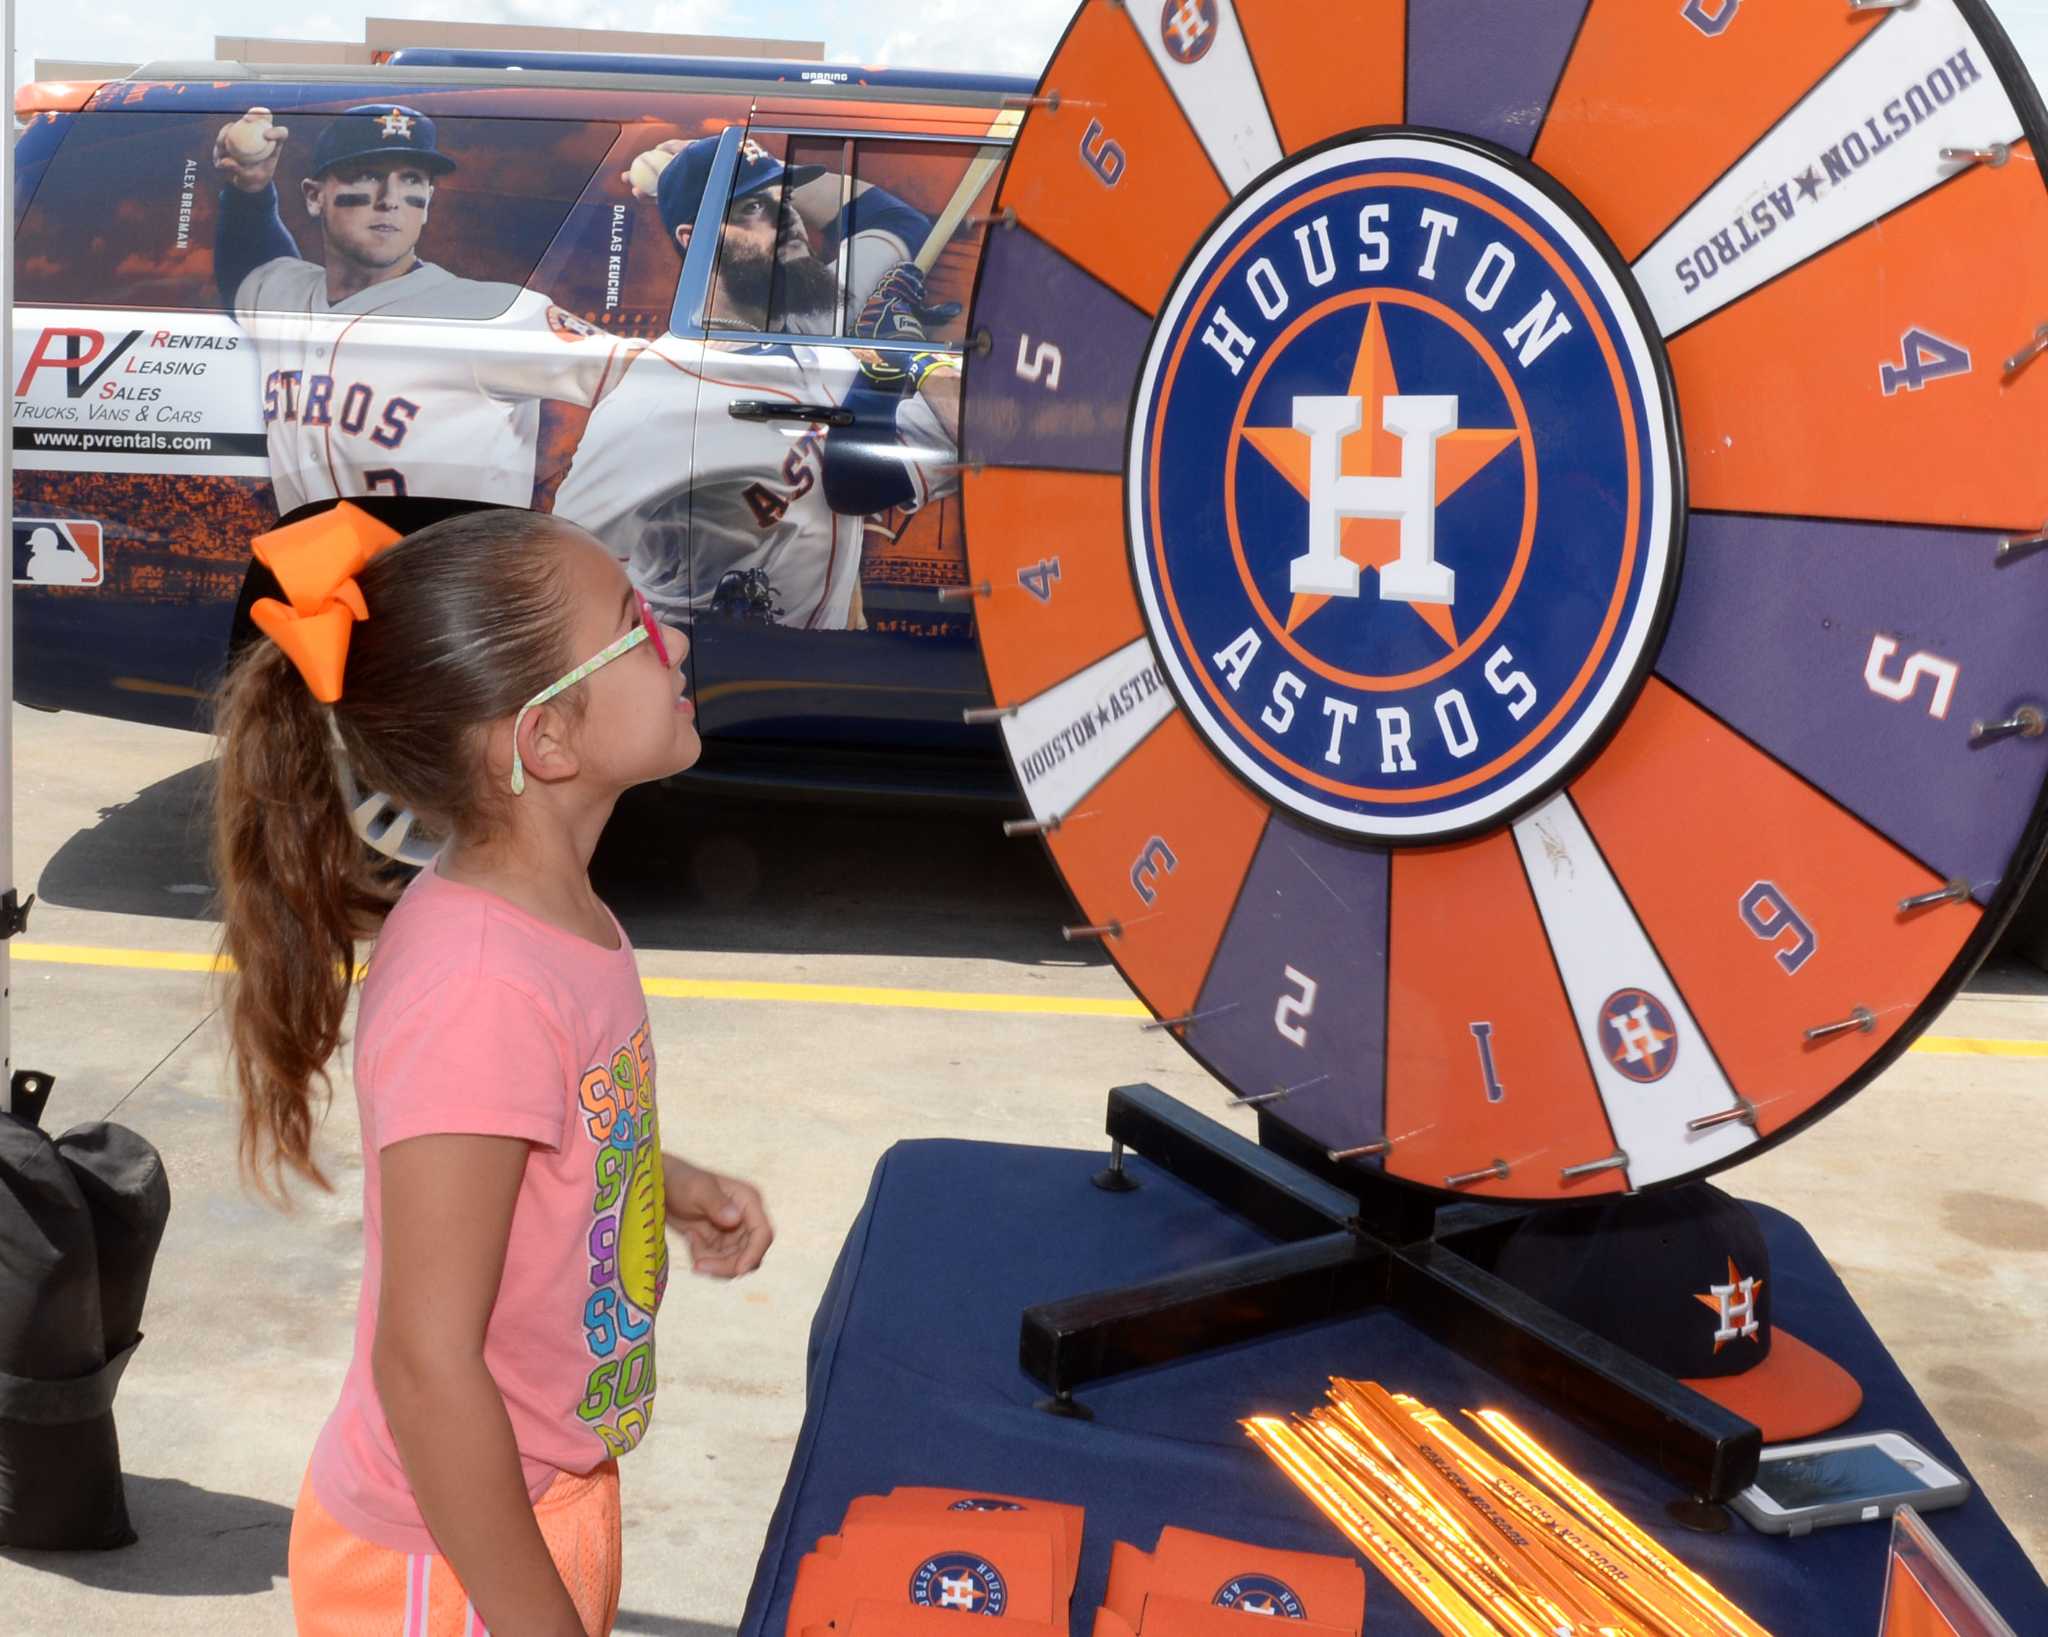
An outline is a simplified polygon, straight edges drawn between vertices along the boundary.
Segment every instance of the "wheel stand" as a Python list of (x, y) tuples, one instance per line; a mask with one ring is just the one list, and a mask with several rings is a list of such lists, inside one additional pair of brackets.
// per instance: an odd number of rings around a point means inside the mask
[(1274, 1247), (1135, 1285), (1030, 1307), (1022, 1316), (1020, 1363), (1052, 1395), (1040, 1405), (1052, 1413), (1092, 1418), (1073, 1392), (1088, 1383), (1312, 1323), (1387, 1305), (1434, 1337), (1710, 1502), (1725, 1502), (1755, 1477), (1762, 1437), (1755, 1426), (1534, 1300), (1469, 1259), (1494, 1247), (1529, 1209), (1477, 1202), (1443, 1205), (1414, 1189), (1353, 1167), (1339, 1167), (1285, 1126), (1261, 1114), (1257, 1144), (1145, 1083), (1112, 1090), (1106, 1115), (1112, 1162), (1094, 1181), (1116, 1192), (1139, 1186), (1122, 1167), (1125, 1149), (1136, 1152), (1281, 1242)]

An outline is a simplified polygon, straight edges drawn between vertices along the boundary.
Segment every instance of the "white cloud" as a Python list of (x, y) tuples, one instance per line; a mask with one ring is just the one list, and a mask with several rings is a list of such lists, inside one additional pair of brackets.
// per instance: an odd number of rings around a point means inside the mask
[[(369, 0), (360, 9), (328, 0), (316, 14), (278, 10), (269, 0), (196, 0), (96, 15), (71, 0), (16, 0), (17, 75), (27, 78), (37, 57), (205, 60), (217, 34), (305, 38), (360, 38), (366, 13), (409, 18), (677, 32), (726, 32), (826, 39), (832, 57), (907, 66), (1036, 74), (1043, 69), (1078, 0), (791, 0), (519, 0)], [(2038, 83), (2048, 82), (2048, 0), (1990, 0)]]
[(520, 24), (676, 33), (768, 33), (741, 15), (737, 0), (585, 0), (566, 6), (559, 0), (375, 0), (360, 8), (330, 7), (313, 14), (281, 10), (264, 0), (188, 0), (185, 5), (153, 8), (140, 18), (127, 12), (95, 16), (68, 0), (18, 0), (16, 11), (16, 68), (18, 80), (30, 77), (35, 59), (132, 60), (209, 60), (216, 35), (295, 39), (362, 40), (366, 15), (428, 21)]
[(850, 28), (840, 20), (832, 31), (835, 55), (844, 44), (849, 54), (864, 62), (939, 69), (1015, 73), (1035, 77), (1042, 71), (1076, 7), (1074, 0), (924, 0), (888, 19)]

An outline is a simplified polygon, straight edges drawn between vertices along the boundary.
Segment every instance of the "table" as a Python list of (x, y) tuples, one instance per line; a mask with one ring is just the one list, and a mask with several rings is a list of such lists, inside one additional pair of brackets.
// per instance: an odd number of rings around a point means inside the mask
[[(799, 1559), (859, 1495), (911, 1483), (982, 1489), (1081, 1503), (1088, 1512), (1072, 1618), (1083, 1637), (1104, 1594), (1112, 1541), (1150, 1548), (1167, 1523), (1276, 1547), (1348, 1554), (1348, 1544), (1242, 1435), (1244, 1416), (1313, 1407), (1333, 1374), (1374, 1379), (1444, 1409), (1505, 1407), (1622, 1509), (1779, 1637), (1875, 1637), (1891, 1525), (1842, 1525), (1795, 1541), (1760, 1535), (1738, 1520), (1721, 1536), (1685, 1531), (1664, 1514), (1673, 1487), (1385, 1311), (1319, 1324), (1201, 1358), (1092, 1385), (1079, 1395), (1097, 1417), (1087, 1424), (1036, 1410), (1042, 1390), (1017, 1364), (1019, 1314), (1027, 1305), (1147, 1279), (1267, 1246), (1269, 1240), (1186, 1185), (1133, 1156), (1134, 1194), (1109, 1194), (1090, 1185), (1104, 1154), (947, 1140), (900, 1143), (883, 1156), (812, 1324), (805, 1422), (758, 1566), (739, 1637), (781, 1637)], [(1865, 1404), (1847, 1430), (1900, 1429), (1961, 1470), (1955, 1453), (1805, 1231), (1786, 1214), (1753, 1205), (1771, 1250), (1777, 1321), (1825, 1350), (1863, 1383)], [(1934, 1531), (2018, 1633), (2048, 1632), (2048, 1587), (1981, 1493), (1928, 1518)], [(1432, 1629), (1370, 1568), (1367, 1637), (1404, 1637)]]

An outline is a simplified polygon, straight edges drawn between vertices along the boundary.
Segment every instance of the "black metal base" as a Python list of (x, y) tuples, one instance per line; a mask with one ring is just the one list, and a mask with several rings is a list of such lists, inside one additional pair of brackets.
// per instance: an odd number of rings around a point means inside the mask
[(1262, 1119), (1258, 1144), (1143, 1083), (1111, 1091), (1107, 1123), (1117, 1161), (1095, 1181), (1122, 1174), (1121, 1153), (1128, 1147), (1282, 1242), (1275, 1247), (1133, 1286), (1031, 1307), (1023, 1315), (1019, 1360), (1065, 1415), (1081, 1410), (1072, 1393), (1088, 1382), (1383, 1305), (1668, 1476), (1703, 1501), (1724, 1502), (1753, 1480), (1762, 1443), (1758, 1428), (1491, 1275), (1457, 1247), (1478, 1251), (1498, 1240), (1526, 1210), (1481, 1203), (1445, 1205), (1363, 1167), (1334, 1165), (1285, 1127)]
[(1122, 1193), (1136, 1191), (1139, 1185), (1129, 1174), (1124, 1165), (1124, 1146), (1120, 1141), (1112, 1144), (1111, 1164), (1094, 1175), (1091, 1180), (1096, 1187), (1107, 1192)]

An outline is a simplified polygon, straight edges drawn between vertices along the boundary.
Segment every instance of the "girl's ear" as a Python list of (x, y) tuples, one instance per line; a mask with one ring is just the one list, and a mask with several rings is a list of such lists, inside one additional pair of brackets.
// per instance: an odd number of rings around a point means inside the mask
[[(527, 712), (518, 729), (517, 748), (527, 781), (554, 782), (574, 777), (581, 769), (570, 734), (568, 717), (551, 702)], [(485, 762), (495, 788), (509, 790), (514, 743), (511, 720), (493, 724), (486, 739)]]

